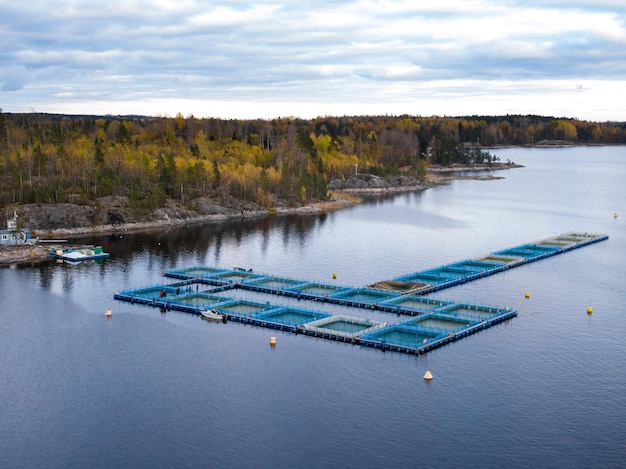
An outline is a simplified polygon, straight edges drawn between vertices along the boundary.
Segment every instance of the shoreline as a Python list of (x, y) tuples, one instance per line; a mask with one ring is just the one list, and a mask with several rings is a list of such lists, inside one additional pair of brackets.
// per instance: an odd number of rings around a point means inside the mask
[[(0, 245), (0, 268), (26, 264), (35, 265), (52, 259), (51, 254), (57, 250), (75, 246), (71, 240), (92, 235), (114, 235), (120, 233), (132, 233), (158, 231), (175, 227), (220, 223), (240, 219), (251, 219), (271, 216), (294, 215), (311, 215), (338, 210), (349, 207), (361, 202), (359, 198), (351, 197), (344, 198), (334, 198), (329, 201), (318, 202), (305, 206), (293, 208), (278, 208), (274, 211), (267, 210), (247, 211), (240, 215), (227, 215), (223, 214), (201, 215), (195, 217), (170, 219), (166, 221), (142, 222), (91, 226), (62, 229), (46, 230), (45, 234), (58, 242), (18, 245)], [(58, 240), (66, 241), (62, 245)], [(33, 230), (36, 235), (38, 230)]]
[(433, 187), (450, 184), (450, 181), (463, 179), (484, 180), (502, 179), (502, 177), (491, 175), (458, 175), (449, 173), (462, 172), (475, 172), (496, 171), (521, 167), (521, 165), (503, 165), (496, 167), (462, 167), (429, 169), (425, 182), (407, 186), (348, 188), (329, 190), (330, 200), (317, 202), (299, 207), (279, 207), (273, 210), (249, 210), (237, 215), (231, 214), (221, 214), (201, 215), (184, 218), (171, 218), (150, 222), (137, 222), (45, 230), (33, 230), (34, 235), (44, 231), (47, 237), (41, 239), (65, 240), (69, 241), (62, 245), (58, 243), (25, 245), (0, 246), (0, 268), (28, 264), (34, 265), (51, 259), (51, 254), (57, 250), (73, 245), (70, 240), (92, 235), (114, 235), (120, 233), (132, 233), (156, 231), (174, 227), (219, 223), (240, 219), (249, 219), (273, 216), (296, 215), (312, 215), (329, 212), (351, 207), (364, 201), (360, 195), (379, 195), (406, 192), (421, 192)]

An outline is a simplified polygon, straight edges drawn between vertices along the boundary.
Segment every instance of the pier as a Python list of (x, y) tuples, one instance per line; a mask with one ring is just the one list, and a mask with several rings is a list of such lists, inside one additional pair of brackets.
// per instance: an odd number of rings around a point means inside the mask
[[(206, 310), (217, 310), (231, 321), (297, 334), (305, 335), (383, 350), (419, 355), (518, 316), (517, 312), (506, 308), (470, 304), (424, 298), (426, 294), (475, 280), (608, 239), (605, 235), (572, 232), (563, 235), (494, 252), (487, 255), (413, 273), (360, 288), (319, 283), (259, 273), (240, 268), (229, 269), (201, 266), (166, 270), (165, 277), (172, 279), (171, 283), (125, 290), (113, 296), (116, 300), (158, 308), (162, 311), (177, 311), (199, 315)], [(395, 315), (395, 322), (319, 311), (313, 307), (317, 302), (355, 311), (364, 310)], [(280, 304), (281, 298), (295, 300), (297, 306)], [(256, 300), (242, 298), (243, 293), (260, 298)]]

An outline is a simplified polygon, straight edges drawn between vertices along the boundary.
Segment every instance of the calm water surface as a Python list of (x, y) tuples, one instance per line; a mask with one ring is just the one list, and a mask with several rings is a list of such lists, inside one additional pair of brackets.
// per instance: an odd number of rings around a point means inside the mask
[[(626, 291), (624, 284), (626, 261), (626, 147), (498, 150), (498, 156), (526, 166), (500, 173), (505, 179), (493, 181), (457, 181), (428, 191), (375, 199), (349, 209), (320, 216), (275, 218), (177, 230), (147, 235), (118, 235), (86, 240), (103, 244), (112, 257), (102, 265), (55, 265), (0, 269), (0, 467), (449, 467), (623, 467), (626, 456)], [(162, 282), (164, 269), (193, 265), (238, 266), (283, 276), (358, 286), (576, 230), (609, 234), (610, 240), (435, 294), (438, 298), (515, 308), (519, 317), (417, 358), (235, 324), (208, 323), (195, 316), (115, 302), (111, 296), (122, 289)], [(421, 376), (429, 369), (436, 379), (427, 383)], [(277, 347), (269, 347), (269, 335), (277, 336)], [(111, 319), (103, 316), (107, 307), (114, 311)]]

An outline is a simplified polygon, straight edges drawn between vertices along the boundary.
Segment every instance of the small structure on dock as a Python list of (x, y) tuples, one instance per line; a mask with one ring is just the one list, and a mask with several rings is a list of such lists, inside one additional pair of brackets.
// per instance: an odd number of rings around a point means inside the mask
[(30, 230), (20, 227), (18, 223), (18, 216), (16, 211), (13, 212), (13, 218), (7, 218), (6, 229), (0, 229), (0, 245), (18, 245), (37, 244), (39, 240), (37, 237), (32, 237)]

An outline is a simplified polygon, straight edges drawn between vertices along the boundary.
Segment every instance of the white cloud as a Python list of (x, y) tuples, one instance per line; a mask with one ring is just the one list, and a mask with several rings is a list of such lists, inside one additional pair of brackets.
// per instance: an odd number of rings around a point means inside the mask
[(208, 9), (199, 14), (191, 16), (188, 20), (190, 24), (198, 26), (219, 26), (232, 25), (251, 24), (270, 20), (272, 15), (280, 8), (276, 5), (255, 5), (249, 8), (241, 9), (225, 6), (220, 6)]
[[(243, 116), (302, 115), (318, 110), (320, 114), (357, 114), (364, 110), (385, 113), (438, 114), (496, 114), (511, 113), (568, 114), (582, 118), (626, 120), (626, 111), (601, 91), (606, 88), (624, 95), (626, 71), (626, 29), (622, 2), (546, 1), (441, 0), (434, 2), (375, 0), (302, 2), (293, 0), (254, 2), (234, 1), (166, 0), (25, 2), (0, 2), (0, 104), (5, 111), (48, 110), (52, 112), (90, 113), (135, 114), (174, 114), (179, 111), (201, 115), (220, 110), (232, 118), (235, 111)], [(567, 94), (581, 83), (585, 92)]]

